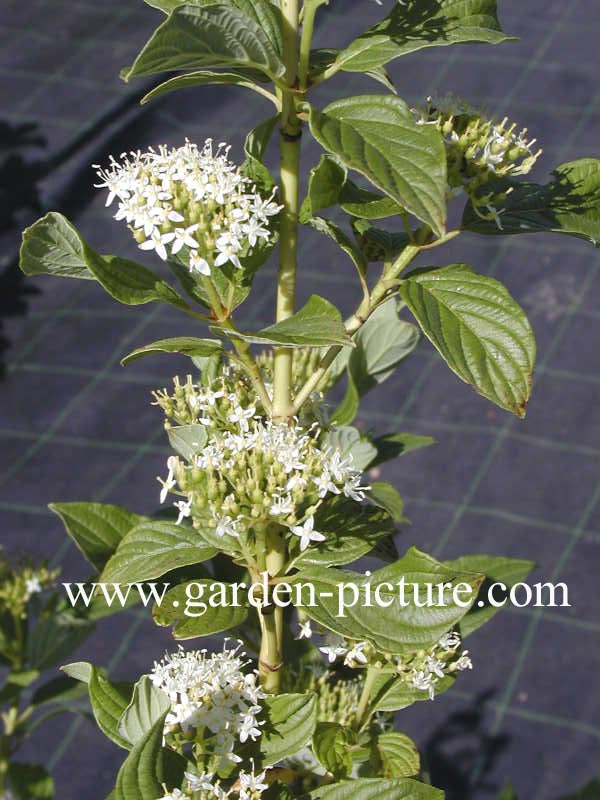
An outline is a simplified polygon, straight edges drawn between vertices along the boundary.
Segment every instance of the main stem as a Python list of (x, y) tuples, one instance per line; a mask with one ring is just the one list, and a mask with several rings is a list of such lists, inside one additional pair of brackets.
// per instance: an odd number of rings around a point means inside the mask
[[(283, 55), (286, 88), (281, 91), (282, 108), (280, 134), (280, 192), (282, 207), (280, 230), (279, 265), (277, 285), (276, 321), (284, 320), (294, 314), (297, 261), (297, 244), (299, 197), (300, 142), (301, 126), (296, 113), (295, 92), (298, 80), (299, 38), (299, 0), (281, 0)], [(263, 688), (270, 693), (280, 692), (283, 657), (283, 609), (271, 603), (269, 598), (265, 598), (266, 605), (261, 609), (260, 616), (262, 638), (259, 656), (259, 674)], [(277, 421), (287, 421), (292, 415), (292, 349), (280, 347), (275, 349), (273, 387), (272, 418)], [(287, 561), (287, 547), (283, 530), (277, 526), (268, 526), (265, 537), (265, 564), (269, 577), (276, 577), (284, 572)]]
[[(286, 69), (285, 80), (287, 88), (282, 90), (282, 107), (280, 137), (280, 191), (283, 208), (281, 214), (278, 281), (277, 286), (276, 320), (283, 320), (294, 314), (297, 258), (297, 239), (299, 200), (299, 180), (301, 127), (296, 112), (294, 91), (298, 80), (299, 36), (299, 0), (281, 0), (283, 24), (283, 58)], [(292, 349), (280, 347), (275, 349), (273, 399), (273, 419), (284, 420), (292, 416)]]

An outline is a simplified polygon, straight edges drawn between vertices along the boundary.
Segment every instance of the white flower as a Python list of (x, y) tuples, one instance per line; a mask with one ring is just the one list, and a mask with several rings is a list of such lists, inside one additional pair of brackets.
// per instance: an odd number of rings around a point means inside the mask
[(461, 638), (459, 634), (455, 631), (450, 631), (442, 636), (438, 642), (438, 646), (447, 651), (454, 649), (461, 643)]
[(321, 533), (314, 530), (314, 518), (311, 514), (301, 525), (291, 526), (290, 529), (292, 533), (300, 538), (300, 550), (303, 551), (308, 547), (311, 541), (320, 542), (325, 541), (326, 537)]
[(468, 653), (469, 651), (465, 650), (455, 664), (455, 668), (460, 671), (463, 671), (467, 669), (473, 669), (472, 661)]
[(265, 782), (266, 770), (256, 775), (253, 770), (248, 773), (240, 770), (239, 777), (239, 785), (240, 783), (239, 796), (240, 800), (253, 800), (269, 787)]
[(33, 594), (40, 593), (43, 588), (39, 579), (37, 576), (27, 579), (25, 585), (25, 589), (27, 597), (28, 600)]
[(364, 651), (369, 645), (366, 641), (356, 642), (347, 653), (344, 660), (344, 664), (347, 666), (352, 666), (356, 664), (366, 665), (369, 660)]
[(327, 633), (325, 640), (325, 644), (318, 649), (328, 657), (329, 664), (335, 662), (338, 657), (347, 654), (348, 650), (345, 638), (338, 634), (334, 633)]
[(172, 253), (176, 254), (181, 250), (184, 245), (192, 249), (198, 249), (198, 242), (190, 235), (198, 229), (199, 225), (197, 224), (193, 224), (185, 228), (176, 228), (174, 231), (174, 242), (172, 248)]
[(236, 527), (238, 520), (232, 520), (232, 518), (226, 515), (221, 517), (217, 520), (215, 532), (218, 537), (229, 536), (238, 537), (239, 533)]
[(173, 488), (176, 484), (176, 481), (174, 477), (174, 470), (177, 464), (177, 459), (174, 457), (170, 457), (167, 461), (168, 470), (168, 475), (166, 480), (161, 482), (163, 485), (160, 495), (160, 504), (164, 503), (167, 497), (169, 490)]
[[(234, 753), (236, 743), (260, 737), (262, 722), (257, 719), (261, 711), (260, 701), (267, 696), (258, 685), (256, 672), (248, 673), (243, 671), (246, 664), (238, 646), (234, 649), (224, 648), (222, 652), (208, 655), (205, 650), (185, 652), (182, 648), (155, 664), (150, 676), (153, 684), (164, 691), (169, 698), (172, 707), (165, 720), (165, 735), (180, 729), (184, 734), (202, 728), (211, 739), (213, 751), (227, 762), (238, 762), (242, 759)], [(205, 774), (201, 779), (209, 781)]]
[(176, 788), (169, 792), (158, 800), (187, 800), (187, 797), (180, 789)]
[(176, 523), (178, 526), (182, 521), (183, 519), (191, 516), (191, 500), (185, 501), (178, 501), (173, 504), (179, 510), (179, 514)]
[(108, 168), (104, 169), (94, 164), (101, 181), (95, 186), (108, 189), (107, 206), (117, 197), (120, 203), (114, 218), (126, 221), (132, 228), (139, 243), (142, 231), (146, 239), (138, 245), (144, 250), (155, 250), (163, 260), (180, 253), (184, 246), (188, 248), (189, 269), (209, 276), (211, 269), (230, 262), (241, 268), (240, 253), (248, 254), (261, 238), (267, 240), (273, 236), (268, 226), (270, 216), (278, 213), (281, 207), (273, 202), (273, 196), (262, 198), (250, 182), (228, 158), (229, 147), (222, 143), (215, 149), (210, 138), (201, 149), (188, 141), (180, 148), (169, 148), (165, 145), (143, 152), (137, 151), (122, 155), (120, 163), (111, 157)]
[(310, 621), (309, 619), (303, 622), (299, 621), (299, 632), (295, 638), (299, 640), (304, 638), (309, 639), (312, 637), (311, 619)]
[(433, 700), (435, 696), (435, 684), (438, 680), (427, 670), (416, 671), (412, 677), (412, 685), (419, 690), (428, 691), (430, 699)]

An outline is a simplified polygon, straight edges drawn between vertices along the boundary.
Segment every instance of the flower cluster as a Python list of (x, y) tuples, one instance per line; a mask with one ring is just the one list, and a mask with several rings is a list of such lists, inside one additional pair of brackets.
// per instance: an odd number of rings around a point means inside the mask
[(163, 260), (187, 251), (190, 270), (209, 276), (212, 269), (230, 263), (241, 269), (240, 258), (248, 254), (258, 241), (273, 238), (268, 221), (282, 208), (273, 201), (273, 195), (264, 199), (252, 184), (228, 158), (229, 147), (221, 144), (214, 150), (212, 139), (207, 139), (202, 149), (188, 141), (182, 147), (170, 149), (165, 145), (144, 152), (138, 151), (122, 155), (120, 163), (112, 157), (108, 169), (94, 164), (101, 181), (95, 188), (108, 188), (107, 207), (117, 197), (119, 202), (115, 219), (127, 221), (141, 250), (154, 250)]
[[(224, 545), (237, 546), (252, 527), (274, 523), (287, 527), (291, 535), (298, 537), (300, 550), (306, 549), (312, 541), (324, 541), (325, 536), (315, 528), (315, 512), (327, 496), (341, 494), (358, 501), (363, 500), (365, 487), (360, 485), (361, 472), (353, 467), (351, 458), (320, 444), (323, 432), (315, 422), (307, 428), (297, 424), (277, 423), (259, 416), (256, 405), (247, 405), (234, 384), (224, 379), (210, 388), (194, 385), (190, 379), (182, 389), (183, 397), (178, 400), (190, 411), (189, 423), (202, 425), (208, 431), (208, 441), (189, 462), (173, 455), (168, 461), (168, 476), (162, 483), (161, 501), (165, 501), (169, 492), (176, 491), (186, 499), (177, 502), (180, 520), (190, 516), (194, 524), (211, 525)], [(169, 398), (164, 395), (157, 395), (157, 400), (164, 408), (177, 403), (177, 398)]]
[(419, 690), (428, 692), (430, 699), (434, 699), (438, 681), (458, 671), (462, 671), (473, 668), (472, 662), (467, 650), (461, 650), (462, 642), (460, 635), (456, 631), (451, 631), (443, 636), (428, 652), (420, 652), (410, 660), (403, 661), (398, 658), (397, 663), (399, 670), (408, 684)]
[(159, 800), (186, 800), (192, 796), (195, 800), (222, 800), (236, 796), (241, 800), (259, 800), (264, 790), (268, 789), (268, 785), (265, 781), (267, 770), (257, 773), (253, 768), (249, 771), (241, 770), (233, 784), (229, 789), (225, 789), (218, 778), (211, 772), (205, 772), (198, 774), (190, 772), (185, 773), (186, 786), (185, 791), (175, 789), (168, 792)]
[(171, 709), (165, 720), (165, 735), (171, 741), (181, 733), (186, 740), (193, 739), (202, 740), (211, 747), (211, 751), (225, 761), (237, 762), (241, 760), (234, 752), (234, 746), (249, 739), (256, 740), (261, 734), (259, 716), (261, 709), (260, 700), (267, 696), (258, 685), (256, 672), (243, 672), (247, 664), (239, 646), (229, 650), (225, 644), (222, 652), (208, 655), (206, 650), (186, 652), (180, 647), (177, 652), (165, 656), (162, 661), (155, 664), (150, 676), (153, 684), (165, 692), (171, 703)]
[(24, 618), (27, 614), (27, 603), (37, 594), (52, 586), (60, 570), (49, 570), (45, 564), (36, 566), (28, 562), (22, 562), (13, 567), (0, 554), (0, 614), (8, 613), (17, 618)]
[(486, 193), (483, 188), (494, 180), (513, 177), (529, 173), (542, 151), (534, 149), (535, 139), (527, 139), (527, 129), (517, 130), (516, 123), (510, 123), (506, 117), (499, 123), (485, 117), (481, 112), (472, 108), (464, 102), (452, 97), (447, 97), (433, 104), (429, 97), (426, 109), (414, 109), (419, 124), (431, 124), (438, 128), (444, 138), (447, 155), (448, 183), (450, 190), (463, 189), (468, 195), (476, 212), (484, 218), (494, 220), (501, 230), (502, 224), (496, 206), (504, 201), (509, 190), (502, 192), (494, 191)]

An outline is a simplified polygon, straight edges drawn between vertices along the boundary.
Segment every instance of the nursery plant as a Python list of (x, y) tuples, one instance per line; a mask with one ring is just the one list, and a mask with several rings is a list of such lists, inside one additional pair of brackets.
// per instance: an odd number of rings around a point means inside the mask
[[(540, 152), (527, 131), (452, 97), (427, 99), (415, 109), (402, 100), (385, 70), (387, 63), (424, 48), (471, 42), (498, 44), (510, 39), (500, 28), (495, 0), (408, 0), (372, 8), (375, 24), (340, 50), (312, 48), (314, 24), (330, 11), (327, 0), (146, 1), (164, 16), (122, 79), (167, 73), (141, 102), (212, 83), (254, 93), (258, 118), (240, 157), (203, 129), (175, 148), (156, 144), (95, 167), (106, 202), (145, 254), (153, 251), (164, 263), (163, 271), (114, 255), (101, 254), (63, 215), (51, 211), (24, 232), (21, 254), (22, 271), (96, 281), (117, 301), (129, 305), (168, 303), (181, 313), (181, 336), (152, 342), (124, 356), (123, 363), (161, 352), (190, 356), (189, 372), (154, 393), (172, 450), (160, 481), (165, 513), (153, 518), (99, 503), (57, 503), (51, 506), (105, 585), (168, 585), (153, 609), (155, 622), (192, 644), (158, 656), (136, 683), (114, 683), (99, 666), (83, 661), (63, 667), (68, 675), (86, 683), (97, 724), (124, 751), (112, 800), (308, 798), (315, 800), (434, 800), (444, 793), (429, 784), (415, 745), (402, 731), (401, 710), (419, 701), (426, 708), (474, 666), (464, 640), (499, 610), (487, 602), (485, 588), (491, 580), (510, 586), (528, 576), (532, 563), (495, 555), (468, 555), (442, 563), (418, 548), (419, 530), (409, 531), (415, 545), (399, 555), (393, 537), (405, 514), (397, 488), (373, 478), (372, 468), (432, 443), (431, 437), (404, 432), (365, 432), (353, 426), (363, 397), (393, 374), (424, 334), (456, 376), (508, 413), (524, 416), (534, 373), (535, 340), (525, 313), (502, 283), (463, 263), (430, 267), (433, 251), (464, 234), (493, 236), (555, 231), (596, 242), (600, 236), (600, 161), (587, 158), (559, 165), (544, 185), (525, 181)], [(345, 320), (331, 298), (314, 295), (297, 308), (298, 240), (309, 227), (342, 249), (349, 281), (355, 279), (357, 307)], [(257, 331), (240, 326), (238, 308), (253, 303), (253, 278), (272, 257), (278, 261), (273, 322)], [(320, 108), (312, 90), (340, 73), (364, 74), (377, 82), (376, 93), (342, 97)], [(312, 136), (324, 151), (318, 163), (301, 164), (301, 141)], [(280, 169), (273, 175), (266, 165), (268, 148), (279, 149)], [(381, 566), (365, 573), (356, 562), (370, 554)], [(423, 602), (429, 587), (437, 587), (437, 603)], [(215, 634), (230, 636), (214, 648)], [(401, 584), (415, 588), (402, 597)]]

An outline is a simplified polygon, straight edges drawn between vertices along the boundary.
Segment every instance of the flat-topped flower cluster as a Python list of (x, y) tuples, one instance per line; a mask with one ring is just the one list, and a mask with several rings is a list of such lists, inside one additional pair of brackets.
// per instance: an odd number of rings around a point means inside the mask
[(229, 147), (222, 143), (214, 148), (212, 139), (207, 139), (202, 149), (188, 141), (180, 148), (169, 148), (165, 145), (143, 152), (137, 151), (122, 155), (120, 162), (111, 157), (108, 169), (94, 164), (101, 181), (96, 187), (108, 189), (107, 207), (116, 197), (119, 201), (115, 219), (127, 221), (141, 250), (155, 250), (162, 260), (188, 255), (186, 262), (192, 272), (209, 275), (214, 268), (229, 264), (242, 269), (240, 258), (249, 254), (260, 239), (268, 241), (273, 235), (269, 227), (271, 218), (282, 208), (273, 201), (273, 195), (265, 198), (228, 158)]
[(267, 696), (259, 686), (256, 671), (246, 672), (248, 664), (239, 645), (230, 650), (225, 642), (222, 652), (209, 655), (206, 650), (185, 652), (181, 646), (177, 652), (165, 656), (162, 661), (156, 662), (150, 676), (153, 684), (167, 694), (172, 707), (165, 720), (165, 736), (170, 738), (172, 734), (182, 734), (187, 738), (191, 735), (202, 740), (205, 746), (210, 746), (210, 751), (226, 761), (237, 762), (242, 761), (234, 752), (234, 748), (250, 739), (255, 740), (261, 735), (261, 723), (258, 719), (262, 709), (259, 702)]
[(188, 382), (182, 388), (184, 397), (156, 395), (158, 403), (166, 410), (179, 403), (181, 420), (181, 406), (184, 402), (190, 413), (188, 421), (204, 426), (208, 433), (208, 442), (188, 461), (176, 456), (168, 458), (168, 476), (162, 483), (161, 501), (165, 501), (169, 492), (176, 492), (186, 498), (176, 502), (179, 512), (179, 521), (190, 516), (194, 524), (212, 525), (218, 537), (235, 547), (235, 540), (241, 543), (252, 526), (274, 523), (287, 527), (291, 536), (298, 537), (300, 550), (306, 549), (311, 541), (323, 541), (326, 537), (315, 528), (315, 514), (325, 497), (342, 494), (357, 501), (364, 500), (367, 487), (361, 486), (361, 471), (354, 468), (351, 456), (343, 456), (337, 450), (322, 444), (323, 432), (317, 422), (307, 426), (274, 422), (258, 414), (256, 405), (243, 405), (244, 398), (232, 381), (224, 379), (208, 388)]

